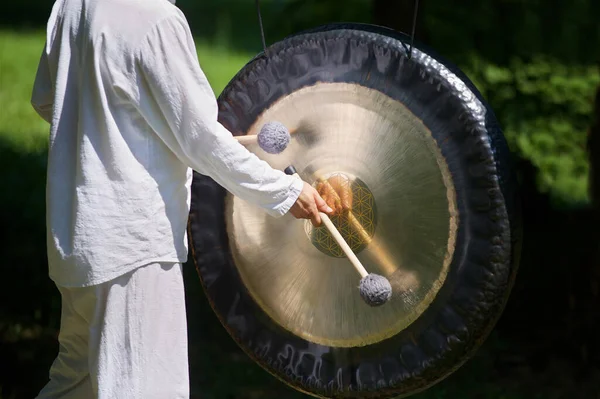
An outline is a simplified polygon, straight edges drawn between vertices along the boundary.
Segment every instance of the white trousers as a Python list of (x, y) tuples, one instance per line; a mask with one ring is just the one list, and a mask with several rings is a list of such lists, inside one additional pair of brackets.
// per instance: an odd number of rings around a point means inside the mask
[(181, 264), (166, 263), (162, 264), (155, 263), (140, 268), (106, 283), (84, 288), (59, 288), (62, 298), (61, 328), (59, 335), (59, 353), (50, 370), (50, 381), (39, 394), (38, 399), (168, 399), (189, 399), (187, 328), (184, 287)]

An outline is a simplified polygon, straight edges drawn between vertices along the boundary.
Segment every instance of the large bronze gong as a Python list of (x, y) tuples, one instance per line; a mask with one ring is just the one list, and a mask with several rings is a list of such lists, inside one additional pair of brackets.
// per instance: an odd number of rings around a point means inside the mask
[(277, 219), (225, 191), (208, 177), (194, 174), (189, 230), (193, 258), (210, 304), (229, 333), (248, 355), (282, 381), (312, 396), (332, 398), (390, 398), (415, 393), (439, 381), (464, 363), (485, 338), (502, 311), (516, 271), (519, 243), (519, 215), (507, 147), (493, 113), (463, 73), (418, 44), (409, 58), (407, 36), (382, 28), (365, 25), (330, 25), (292, 36), (274, 45), (247, 64), (219, 96), (220, 121), (236, 135), (255, 135), (267, 121), (280, 121), (292, 131), (292, 142), (281, 155), (267, 154), (256, 145), (248, 148), (275, 168), (283, 169), (293, 164), (303, 179), (316, 185), (326, 180), (342, 182), (352, 197), (351, 210), (332, 219), (367, 270), (389, 278), (394, 294), (387, 304), (373, 309), (362, 302), (357, 290), (358, 276), (325, 228), (315, 228), (307, 221), (295, 220), (290, 214)]

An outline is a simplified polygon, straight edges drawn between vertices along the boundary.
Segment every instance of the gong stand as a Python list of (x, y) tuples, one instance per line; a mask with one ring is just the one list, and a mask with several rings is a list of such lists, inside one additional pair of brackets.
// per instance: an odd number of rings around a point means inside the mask
[(461, 366), (484, 341), (504, 308), (516, 272), (520, 243), (520, 218), (507, 145), (493, 113), (471, 82), (455, 67), (417, 42), (409, 49), (411, 38), (385, 28), (356, 24), (327, 25), (286, 38), (252, 60), (233, 79), (219, 97), (219, 121), (237, 137), (257, 134), (267, 121), (281, 121), (293, 134), (288, 148), (276, 155), (256, 149), (256, 155), (280, 171), (293, 163), (302, 179), (311, 184), (342, 177), (352, 194), (352, 209), (330, 219), (362, 264), (390, 281), (394, 292), (387, 304), (373, 309), (358, 296), (356, 272), (327, 228), (296, 220), (289, 214), (277, 219), (241, 199), (232, 196), (210, 178), (194, 173), (189, 227), (190, 249), (208, 300), (229, 334), (252, 359), (286, 384), (309, 395), (326, 398), (389, 398), (409, 395), (433, 385)]

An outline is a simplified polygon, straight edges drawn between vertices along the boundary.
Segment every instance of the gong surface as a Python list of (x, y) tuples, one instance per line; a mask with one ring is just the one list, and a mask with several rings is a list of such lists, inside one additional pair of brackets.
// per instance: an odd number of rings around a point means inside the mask
[(290, 216), (273, 218), (239, 198), (232, 197), (209, 177), (194, 173), (189, 229), (191, 254), (211, 306), (229, 334), (253, 360), (283, 382), (312, 396), (331, 398), (388, 398), (411, 395), (436, 383), (460, 367), (485, 339), (502, 311), (516, 273), (520, 244), (520, 215), (507, 145), (491, 109), (467, 78), (457, 68), (418, 43), (408, 57), (408, 37), (380, 27), (347, 24), (326, 26), (286, 38), (252, 60), (237, 74), (219, 97), (219, 121), (235, 135), (257, 134), (263, 123), (276, 119), (293, 131), (290, 146), (279, 156), (270, 155), (255, 147), (249, 148), (276, 169), (294, 165), (303, 179), (314, 185), (333, 176), (346, 182), (353, 194), (352, 218), (341, 215), (333, 219), (366, 268), (389, 278), (395, 293), (390, 302), (378, 308), (369, 308), (361, 301), (357, 288), (360, 277), (325, 231)]
[(257, 134), (263, 124), (271, 119), (283, 122), (294, 134), (294, 140), (282, 154), (269, 156), (252, 149), (272, 166), (281, 170), (292, 163), (306, 182), (316, 185), (317, 181), (341, 173), (353, 190), (353, 215), (370, 234), (365, 241), (344, 214), (333, 218), (333, 222), (370, 273), (386, 276), (392, 285), (393, 297), (384, 307), (372, 308), (363, 302), (357, 288), (360, 276), (345, 257), (339, 257), (341, 250), (324, 227), (315, 229), (309, 221), (296, 222), (289, 217), (277, 219), (257, 210), (252, 204), (231, 196), (225, 212), (232, 254), (240, 276), (253, 298), (272, 319), (290, 332), (315, 343), (344, 347), (364, 346), (393, 336), (415, 320), (429, 305), (444, 282), (453, 252), (457, 225), (457, 214), (454, 189), (445, 160), (426, 126), (403, 105), (378, 91), (357, 84), (339, 83), (321, 83), (298, 90), (281, 99), (263, 112), (247, 134)]

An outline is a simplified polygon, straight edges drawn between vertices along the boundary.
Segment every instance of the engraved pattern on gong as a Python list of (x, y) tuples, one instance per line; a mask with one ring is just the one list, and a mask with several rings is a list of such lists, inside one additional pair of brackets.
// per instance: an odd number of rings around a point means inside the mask
[[(330, 217), (331, 220), (354, 253), (358, 253), (365, 249), (374, 235), (376, 227), (376, 209), (374, 197), (368, 188), (365, 183), (356, 178), (352, 179), (348, 178), (345, 174), (335, 173), (327, 177), (325, 181), (341, 177), (338, 181), (342, 186), (337, 188), (340, 191), (348, 190), (351, 194), (351, 209)], [(341, 258), (346, 256), (342, 249), (324, 225), (316, 229), (308, 220), (305, 224), (305, 230), (313, 245), (322, 252), (329, 256)]]

